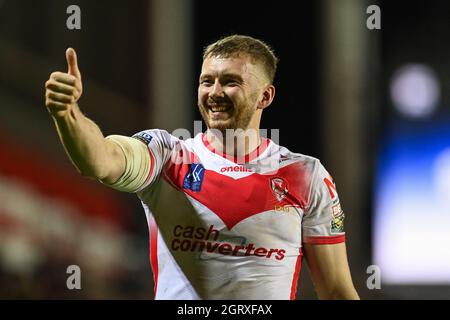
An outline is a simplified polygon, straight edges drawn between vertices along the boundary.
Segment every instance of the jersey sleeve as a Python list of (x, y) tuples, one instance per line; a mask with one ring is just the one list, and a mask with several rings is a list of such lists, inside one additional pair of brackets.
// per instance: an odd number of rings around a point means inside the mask
[(154, 129), (139, 132), (133, 135), (132, 137), (141, 141), (147, 146), (151, 161), (148, 177), (143, 185), (136, 192), (140, 191), (151, 185), (155, 181), (157, 180), (173, 153), (180, 139), (178, 139), (164, 130)]
[(303, 242), (314, 244), (333, 244), (345, 241), (344, 222), (345, 215), (341, 207), (335, 183), (330, 175), (318, 159), (315, 166), (312, 180), (310, 201), (304, 216), (302, 224)]

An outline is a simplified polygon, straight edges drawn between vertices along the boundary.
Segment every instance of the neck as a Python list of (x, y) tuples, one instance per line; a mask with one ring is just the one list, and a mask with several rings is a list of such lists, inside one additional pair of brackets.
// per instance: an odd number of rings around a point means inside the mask
[(228, 129), (224, 132), (217, 130), (212, 129), (208, 129), (206, 133), (206, 137), (211, 146), (217, 151), (226, 154), (235, 158), (240, 158), (244, 157), (253, 151), (256, 150), (261, 143), (259, 129), (255, 128), (250, 128), (245, 130), (241, 129), (234, 130)]

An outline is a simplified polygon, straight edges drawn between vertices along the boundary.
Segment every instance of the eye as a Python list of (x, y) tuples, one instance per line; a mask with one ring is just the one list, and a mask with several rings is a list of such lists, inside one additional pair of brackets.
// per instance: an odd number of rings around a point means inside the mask
[(227, 86), (234, 87), (239, 85), (240, 84), (236, 81), (234, 80), (230, 80), (225, 83)]
[(213, 85), (213, 82), (210, 80), (207, 79), (203, 80), (199, 83), (202, 85), (208, 87)]

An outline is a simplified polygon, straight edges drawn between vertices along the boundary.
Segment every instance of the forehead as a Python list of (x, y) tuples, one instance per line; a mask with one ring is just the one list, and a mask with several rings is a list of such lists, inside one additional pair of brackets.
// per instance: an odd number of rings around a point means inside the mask
[(239, 75), (244, 78), (253, 76), (256, 77), (260, 76), (260, 71), (257, 65), (252, 62), (250, 57), (242, 55), (241, 56), (223, 57), (209, 57), (204, 60), (202, 65), (201, 76), (207, 75), (216, 76), (220, 76), (226, 74), (232, 74)]

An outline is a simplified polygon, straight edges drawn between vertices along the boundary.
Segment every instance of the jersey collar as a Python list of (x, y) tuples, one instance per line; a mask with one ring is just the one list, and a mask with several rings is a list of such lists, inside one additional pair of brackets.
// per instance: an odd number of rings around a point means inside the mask
[(207, 139), (206, 134), (202, 133), (201, 139), (205, 147), (212, 152), (226, 159), (238, 164), (247, 163), (252, 161), (260, 156), (268, 147), (271, 141), (270, 139), (266, 138), (261, 138), (261, 142), (257, 148), (248, 154), (244, 156), (239, 157), (231, 155), (226, 154), (217, 150), (209, 143)]

